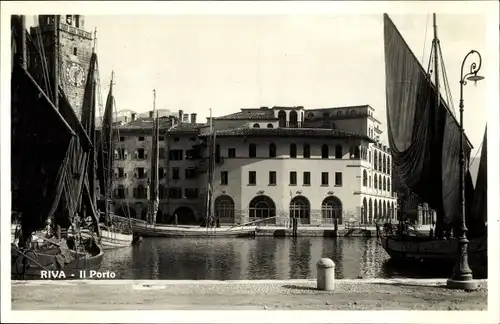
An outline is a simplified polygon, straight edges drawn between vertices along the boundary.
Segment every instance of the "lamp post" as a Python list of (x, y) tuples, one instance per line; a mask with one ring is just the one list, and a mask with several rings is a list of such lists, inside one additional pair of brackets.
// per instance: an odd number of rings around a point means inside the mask
[[(463, 87), (467, 84), (467, 80), (476, 82), (485, 78), (478, 75), (482, 61), (480, 53), (472, 49), (465, 57), (462, 63), (461, 69), (460, 90), (460, 99), (459, 103), (460, 121), (460, 181), (459, 186), (461, 209), (460, 207), (461, 227), (461, 235), (458, 242), (459, 242), (458, 257), (452, 278), (447, 280), (447, 286), (450, 288), (468, 290), (477, 290), (477, 284), (473, 281), (472, 272), (469, 266), (468, 259), (468, 244), (469, 242), (466, 235), (467, 231), (465, 216), (466, 205), (465, 204), (465, 158), (463, 138), (464, 137), (463, 116), (464, 107), (463, 98)], [(476, 54), (478, 58), (478, 65), (474, 61), (470, 66), (470, 72), (464, 75), (464, 66), (467, 59), (471, 54)]]

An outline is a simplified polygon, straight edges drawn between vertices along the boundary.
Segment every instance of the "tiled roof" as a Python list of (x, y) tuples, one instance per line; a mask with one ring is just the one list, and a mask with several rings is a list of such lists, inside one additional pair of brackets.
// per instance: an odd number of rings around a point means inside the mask
[[(260, 137), (317, 137), (321, 138), (328, 137), (344, 138), (353, 137), (362, 138), (372, 142), (374, 140), (365, 135), (352, 133), (334, 129), (308, 128), (272, 128), (274, 129), (266, 128), (236, 128), (234, 129), (229, 129), (216, 131), (216, 136), (231, 137), (243, 137), (247, 136)], [(209, 133), (204, 133), (199, 136), (209, 136)]]
[(213, 119), (218, 120), (278, 120), (278, 118), (274, 117), (274, 115), (273, 111), (265, 109), (260, 110), (248, 111), (246, 110), (235, 113), (219, 117), (216, 117)]
[[(153, 126), (153, 118), (137, 118), (137, 119), (126, 124), (119, 126), (119, 128), (124, 129), (143, 129), (152, 128)], [(159, 122), (160, 128), (167, 128), (171, 125), (170, 121), (168, 117), (159, 117)]]
[(346, 106), (333, 107), (319, 108), (315, 108), (305, 109), (306, 112), (311, 111), (319, 111), (337, 109), (346, 109), (357, 108), (361, 108), (370, 107), (370, 105), (366, 104), (362, 105)]
[(197, 134), (202, 127), (206, 126), (205, 124), (201, 123), (194, 124), (190, 123), (181, 123), (176, 125), (168, 130), (168, 133), (195, 133)]

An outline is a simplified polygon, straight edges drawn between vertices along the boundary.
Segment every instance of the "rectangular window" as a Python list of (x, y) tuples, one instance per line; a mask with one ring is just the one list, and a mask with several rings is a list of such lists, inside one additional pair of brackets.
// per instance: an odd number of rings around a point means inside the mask
[(256, 171), (249, 171), (249, 184), (252, 185), (256, 185)]
[(185, 179), (191, 179), (196, 178), (196, 176), (195, 169), (191, 167), (190, 168), (186, 168), (185, 171)]
[(290, 174), (289, 179), (290, 185), (297, 185), (297, 172), (295, 171), (290, 171)]
[(335, 186), (342, 186), (342, 172), (335, 172)]
[(164, 136), (159, 136), (158, 139), (159, 142), (163, 142), (164, 140)]
[(183, 150), (169, 150), (169, 160), (174, 161), (184, 160), (183, 159)]
[(185, 188), (184, 191), (184, 197), (187, 199), (197, 199), (199, 197), (199, 193), (198, 188)]
[(125, 173), (124, 172), (124, 168), (120, 167), (119, 169), (118, 167), (118, 178), (124, 178)]
[(137, 152), (137, 159), (141, 159), (139, 160), (145, 159), (145, 150), (141, 148), (142, 149), (138, 149)]
[(236, 149), (234, 148), (229, 148), (228, 151), (228, 158), (235, 158), (236, 156)]
[(139, 136), (138, 139), (140, 141), (144, 141), (145, 139), (145, 137), (143, 136)]
[(140, 167), (141, 168), (137, 168), (137, 178), (144, 178), (146, 177), (146, 173), (144, 168)]
[(126, 149), (122, 148), (120, 148), (118, 149), (119, 157), (117, 157), (121, 160), (126, 160), (127, 158), (127, 153)]
[(76, 55), (78, 54), (77, 47), (74, 47), (73, 50), (73, 55), (77, 56)]
[(221, 171), (221, 176), (220, 180), (221, 185), (227, 185), (228, 183), (228, 171)]
[(329, 181), (329, 176), (328, 172), (322, 172), (321, 175), (321, 185), (326, 186), (328, 185)]
[(124, 142), (125, 141), (125, 137), (121, 136), (120, 138), (120, 142)]
[(178, 187), (173, 187), (169, 188), (169, 198), (174, 199), (181, 199), (182, 197), (182, 188)]
[(173, 167), (172, 170), (172, 179), (176, 180), (180, 179), (180, 168), (178, 167)]
[(276, 171), (270, 171), (269, 174), (269, 185), (276, 185), (277, 181), (277, 176)]
[(307, 172), (303, 172), (303, 185), (308, 186), (310, 185), (310, 172), (306, 171)]

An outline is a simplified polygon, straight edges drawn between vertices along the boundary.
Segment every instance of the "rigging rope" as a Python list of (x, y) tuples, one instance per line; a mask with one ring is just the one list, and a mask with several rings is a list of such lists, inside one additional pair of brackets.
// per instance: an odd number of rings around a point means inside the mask
[(424, 65), (424, 58), (426, 46), (427, 38), (428, 24), (428, 20), (429, 16), (427, 13), (426, 17), (426, 21), (425, 26), (426, 26), (425, 33), (423, 49), (421, 63), (422, 61), (422, 65)]

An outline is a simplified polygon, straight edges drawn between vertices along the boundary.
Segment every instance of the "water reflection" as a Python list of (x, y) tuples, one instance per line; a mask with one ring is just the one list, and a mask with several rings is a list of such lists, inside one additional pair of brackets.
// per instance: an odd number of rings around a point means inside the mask
[(176, 239), (160, 238), (144, 239), (141, 245), (105, 253), (102, 269), (116, 272), (116, 278), (125, 279), (202, 279), (225, 280), (262, 279), (295, 279), (316, 278), (316, 262), (322, 257), (332, 258), (336, 265), (336, 278), (357, 278), (436, 277), (436, 273), (427, 268), (418, 269), (418, 267), (402, 268), (393, 262), (388, 262), (389, 257), (374, 238), (282, 238), (260, 237), (255, 239), (212, 238), (200, 239), (180, 238)]

